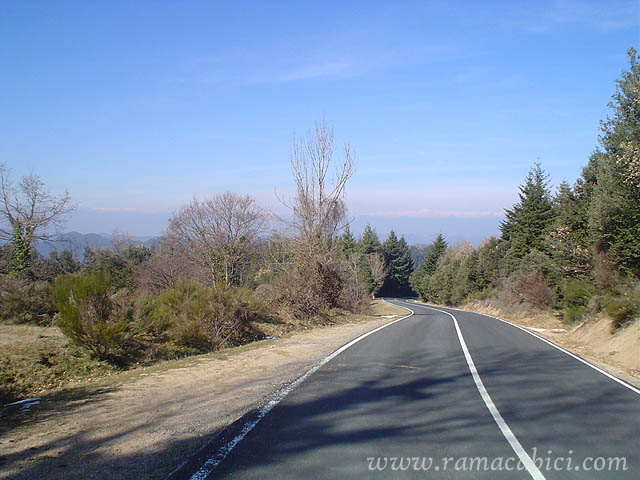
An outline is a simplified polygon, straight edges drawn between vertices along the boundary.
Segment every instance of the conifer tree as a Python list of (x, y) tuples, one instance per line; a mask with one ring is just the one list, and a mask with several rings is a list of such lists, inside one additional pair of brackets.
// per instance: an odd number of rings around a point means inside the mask
[(411, 288), (409, 282), (410, 276), (413, 270), (413, 263), (411, 259), (408, 247), (403, 237), (399, 239), (392, 230), (382, 246), (382, 252), (384, 257), (387, 270), (387, 275), (385, 281), (381, 290), (381, 294), (387, 296), (403, 296), (411, 294)]
[(609, 253), (622, 269), (640, 276), (640, 62), (636, 50), (632, 48), (627, 51), (630, 59), (630, 67), (617, 82), (617, 90), (609, 104), (613, 115), (602, 123), (600, 141), (602, 149), (592, 156), (595, 170), (595, 183), (589, 209), (589, 231), (596, 250)]
[(542, 250), (544, 246), (544, 239), (554, 219), (553, 207), (548, 176), (537, 162), (527, 175), (524, 184), (520, 186), (519, 202), (510, 209), (505, 210), (505, 219), (500, 226), (503, 240), (511, 242), (511, 252), (517, 258), (521, 258), (533, 249)]
[(425, 257), (423, 262), (413, 273), (410, 280), (411, 286), (414, 292), (418, 294), (422, 300), (427, 300), (426, 293), (427, 289), (426, 289), (429, 278), (436, 270), (438, 261), (447, 249), (447, 243), (442, 234), (439, 234), (434, 241), (429, 247), (429, 251)]
[(369, 293), (374, 294), (380, 289), (380, 286), (371, 270), (371, 265), (368, 256), (373, 255), (381, 255), (381, 249), (382, 247), (376, 232), (369, 224), (365, 228), (362, 236), (357, 244), (357, 249), (361, 256), (360, 259), (360, 273), (361, 277), (367, 286)]
[(377, 234), (375, 230), (369, 225), (367, 225), (364, 230), (363, 234), (359, 242), (358, 247), (362, 254), (381, 253), (381, 244)]
[(347, 225), (343, 234), (339, 239), (338, 242), (339, 247), (342, 252), (347, 258), (356, 252), (356, 241), (348, 225)]

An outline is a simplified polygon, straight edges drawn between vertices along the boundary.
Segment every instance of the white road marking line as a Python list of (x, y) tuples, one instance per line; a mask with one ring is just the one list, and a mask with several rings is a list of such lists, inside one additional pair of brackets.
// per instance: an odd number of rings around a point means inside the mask
[(320, 368), (334, 358), (352, 346), (370, 335), (398, 322), (410, 317), (414, 313), (410, 308), (402, 307), (412, 312), (410, 315), (392, 321), (363, 334), (339, 348), (329, 355), (312, 366), (308, 371), (291, 383), (285, 386), (273, 394), (268, 399), (259, 409), (256, 417), (244, 424), (240, 432), (229, 442), (223, 446), (198, 469), (190, 478), (190, 480), (204, 480), (224, 459), (233, 449), (267, 414), (272, 409), (286, 397), (289, 393)]
[(629, 389), (637, 394), (640, 394), (640, 390), (632, 385), (622, 380), (600, 368), (586, 360), (576, 355), (560, 346), (545, 338), (520, 326), (503, 319), (491, 315), (474, 312), (448, 307), (446, 308), (466, 313), (471, 313), (488, 317), (502, 322), (523, 331), (528, 334), (533, 336), (584, 364)]
[(431, 307), (423, 306), (425, 308), (449, 315), (452, 318), (456, 332), (466, 360), (477, 388), (483, 400), (499, 428), (533, 479), (538, 480), (545, 480), (545, 478), (531, 458), (524, 449), (501, 415), (483, 384), (468, 349), (457, 320), (454, 315), (448, 312)]

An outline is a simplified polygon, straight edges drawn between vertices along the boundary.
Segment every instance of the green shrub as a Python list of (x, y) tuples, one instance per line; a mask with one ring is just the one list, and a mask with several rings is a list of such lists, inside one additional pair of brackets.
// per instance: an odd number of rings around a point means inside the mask
[(51, 289), (52, 299), (59, 312), (57, 323), (62, 332), (77, 344), (86, 347), (97, 357), (115, 364), (122, 365), (131, 361), (138, 347), (137, 337), (141, 333), (130, 320), (132, 313), (127, 301), (122, 294), (113, 293), (111, 278), (108, 273), (98, 271), (85, 274), (71, 274), (57, 277)]
[(49, 298), (48, 292), (49, 288), (48, 282), (38, 281), (34, 281), (24, 277), (9, 274), (0, 276), (0, 321), (14, 323), (34, 323), (42, 325), (49, 323), (55, 313), (55, 309)]
[(604, 309), (608, 316), (612, 318), (613, 321), (612, 326), (613, 331), (631, 322), (640, 310), (639, 301), (637, 297), (633, 297), (628, 295), (605, 298), (604, 305)]
[(564, 283), (562, 290), (563, 306), (563, 313), (565, 321), (572, 323), (580, 318), (587, 312), (589, 303), (594, 292), (594, 288), (592, 284), (584, 280), (578, 279), (571, 279)]
[(226, 288), (221, 284), (214, 287), (207, 287), (197, 281), (188, 279), (181, 279), (155, 297), (147, 297), (139, 301), (136, 306), (136, 317), (142, 328), (156, 336), (163, 336), (168, 340), (181, 347), (188, 353), (194, 350), (202, 352), (214, 350), (224, 345), (237, 345), (258, 335), (251, 323), (264, 317), (265, 311), (263, 304), (254, 298), (250, 290), (241, 288)]
[(470, 295), (469, 300), (473, 301), (474, 300), (487, 300), (495, 297), (497, 293), (497, 289), (490, 286), (483, 289), (484, 290), (474, 292)]
[(113, 288), (117, 290), (122, 288), (133, 289), (135, 285), (134, 278), (134, 267), (133, 263), (120, 253), (105, 249), (91, 249), (87, 247), (85, 250), (85, 261), (88, 269), (97, 272), (107, 272), (110, 278), (110, 282)]

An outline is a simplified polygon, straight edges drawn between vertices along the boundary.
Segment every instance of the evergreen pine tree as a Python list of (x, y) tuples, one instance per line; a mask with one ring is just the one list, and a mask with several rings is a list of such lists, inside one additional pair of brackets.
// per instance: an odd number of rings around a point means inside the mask
[(555, 219), (552, 227), (548, 235), (549, 252), (560, 271), (569, 276), (579, 276), (587, 273), (591, 263), (591, 255), (587, 232), (587, 218), (585, 205), (577, 182), (576, 189), (571, 188), (565, 180), (559, 185), (554, 201), (554, 211)]
[(520, 186), (519, 202), (510, 209), (505, 210), (505, 219), (500, 226), (503, 239), (510, 242), (512, 255), (517, 258), (521, 258), (534, 249), (543, 250), (545, 236), (554, 218), (553, 205), (549, 185), (548, 175), (544, 172), (539, 163), (536, 163), (527, 176), (524, 184)]
[(343, 234), (338, 240), (338, 244), (341, 251), (347, 258), (356, 252), (356, 241), (348, 225), (347, 225)]
[(589, 207), (589, 233), (597, 251), (608, 252), (616, 261), (621, 268), (640, 276), (640, 60), (634, 48), (628, 50), (630, 61), (630, 67), (617, 82), (617, 90), (609, 104), (613, 112), (612, 116), (602, 123), (600, 141), (602, 149), (592, 156), (593, 161), (591, 166), (595, 173), (595, 182)]
[(358, 244), (359, 249), (362, 254), (379, 253), (381, 252), (381, 244), (376, 232), (370, 225), (367, 225), (364, 230), (363, 234)]
[(411, 294), (411, 288), (409, 282), (410, 276), (413, 270), (413, 263), (411, 259), (408, 247), (403, 237), (399, 239), (392, 230), (382, 246), (382, 251), (387, 269), (387, 276), (381, 290), (381, 295), (388, 296), (403, 296)]
[(442, 234), (439, 234), (434, 241), (429, 247), (429, 250), (422, 263), (413, 273), (410, 280), (411, 286), (414, 292), (418, 294), (422, 300), (427, 300), (427, 283), (430, 276), (432, 276), (436, 269), (438, 261), (447, 249), (447, 243)]
[(361, 256), (360, 261), (360, 275), (367, 287), (369, 293), (374, 293), (379, 286), (374, 279), (368, 262), (366, 256), (372, 254), (381, 254), (381, 244), (375, 230), (368, 224), (365, 228), (362, 236), (357, 244), (357, 249)]

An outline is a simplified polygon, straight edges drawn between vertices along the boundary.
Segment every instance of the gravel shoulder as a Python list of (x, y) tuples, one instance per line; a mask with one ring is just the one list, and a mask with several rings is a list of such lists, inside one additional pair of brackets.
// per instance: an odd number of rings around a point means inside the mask
[(70, 398), (45, 402), (18, 425), (0, 434), (0, 478), (78, 479), (99, 478), (122, 479), (162, 479), (192, 454), (206, 441), (255, 407), (267, 396), (302, 374), (316, 362), (357, 336), (406, 314), (406, 310), (376, 300), (372, 316), (353, 315), (338, 325), (317, 328), (278, 339), (261, 341), (239, 348), (171, 363), (161, 368), (145, 369), (101, 387), (92, 388)]

